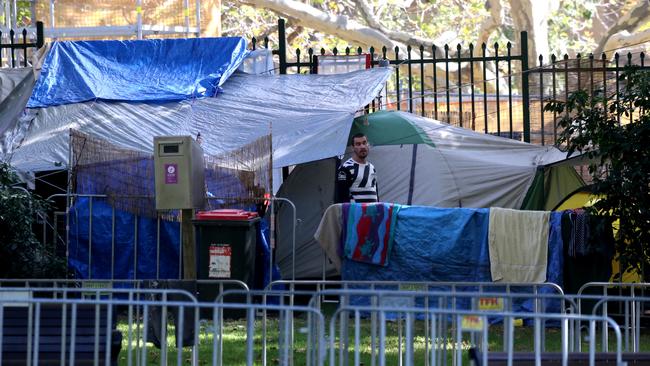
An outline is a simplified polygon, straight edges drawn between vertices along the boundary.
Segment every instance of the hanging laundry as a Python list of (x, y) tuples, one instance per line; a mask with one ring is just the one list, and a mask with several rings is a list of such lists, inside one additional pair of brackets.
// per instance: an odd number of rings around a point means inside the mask
[(588, 250), (589, 232), (589, 217), (583, 209), (577, 209), (573, 210), (568, 210), (564, 212), (562, 220), (563, 220), (563, 231), (567, 231), (563, 235), (567, 244), (567, 254), (570, 256), (575, 257), (579, 255), (586, 255)]
[(387, 265), (392, 245), (397, 216), (401, 205), (384, 203), (352, 203), (343, 205), (343, 233), (342, 238), (343, 242), (344, 256), (349, 259), (360, 262), (384, 266)]
[[(577, 293), (581, 286), (589, 282), (607, 282), (611, 276), (612, 270), (612, 260), (614, 256), (614, 239), (612, 227), (612, 218), (607, 216), (591, 215), (584, 210), (567, 210), (562, 213), (562, 234), (564, 242), (567, 243), (565, 250), (564, 273), (564, 293)], [(585, 303), (588, 307), (594, 304)]]
[(314, 239), (319, 243), (336, 269), (339, 273), (341, 269), (341, 251), (340, 249), (342, 233), (342, 204), (334, 204), (327, 208), (314, 235)]
[(546, 280), (550, 212), (540, 211), (527, 211), (498, 208), (490, 208), (488, 237), (490, 264), (491, 272), (493, 281), (511, 282), (542, 283)]

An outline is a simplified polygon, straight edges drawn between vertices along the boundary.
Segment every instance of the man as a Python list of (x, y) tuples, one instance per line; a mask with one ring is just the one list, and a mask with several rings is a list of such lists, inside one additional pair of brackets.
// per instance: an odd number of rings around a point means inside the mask
[(353, 136), (351, 141), (352, 145), (353, 153), (352, 157), (343, 163), (337, 171), (336, 182), (336, 203), (352, 202), (359, 203), (378, 202), (378, 197), (376, 175), (376, 171), (373, 165), (366, 160), (369, 152), (369, 146), (367, 138), (364, 134), (358, 133)]

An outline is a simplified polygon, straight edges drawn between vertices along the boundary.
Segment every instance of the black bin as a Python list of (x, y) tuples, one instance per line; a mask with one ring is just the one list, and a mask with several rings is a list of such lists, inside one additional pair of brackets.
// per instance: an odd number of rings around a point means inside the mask
[[(193, 222), (196, 232), (196, 240), (197, 248), (196, 253), (198, 288), (198, 300), (204, 302), (213, 302), (219, 294), (219, 285), (200, 280), (219, 280), (230, 279), (243, 281), (251, 289), (255, 280), (256, 236), (256, 227), (260, 219), (255, 212), (251, 212), (240, 210), (215, 210), (196, 213), (196, 218)], [(246, 302), (245, 296), (232, 296), (226, 297), (225, 302)], [(228, 311), (223, 314), (229, 317), (239, 317), (246, 312), (239, 312)], [(233, 289), (242, 289), (238, 286), (224, 286), (224, 290)], [(208, 318), (212, 314), (205, 314)]]

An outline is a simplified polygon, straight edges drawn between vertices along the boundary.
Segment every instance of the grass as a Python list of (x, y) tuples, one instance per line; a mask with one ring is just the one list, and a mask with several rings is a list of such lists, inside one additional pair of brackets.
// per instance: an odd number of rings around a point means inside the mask
[[(224, 322), (223, 333), (223, 365), (246, 365), (246, 320), (229, 320)], [(282, 325), (277, 317), (268, 317), (267, 322), (267, 365), (279, 364), (280, 356), (278, 328)], [(295, 365), (305, 365), (308, 347), (307, 335), (299, 330), (307, 325), (304, 317), (296, 317), (292, 357)], [(199, 365), (212, 365), (213, 343), (212, 322), (201, 322), (199, 338)], [(398, 326), (396, 322), (386, 322), (386, 365), (398, 364), (399, 350)], [(416, 321), (414, 329), (414, 364), (423, 366), (426, 353), (425, 326), (423, 321)], [(517, 326), (515, 330), (514, 351), (532, 351), (534, 347), (533, 327)], [(371, 365), (371, 342), (370, 321), (362, 318), (361, 325), (360, 360), (365, 365)], [(488, 333), (489, 347), (490, 351), (503, 351), (503, 327), (499, 325), (491, 325)], [(561, 348), (561, 334), (559, 328), (547, 328), (545, 332), (546, 350), (559, 352)], [(254, 364), (262, 364), (262, 320), (258, 318), (255, 322), (254, 353)], [(177, 357), (173, 327), (169, 325), (167, 338), (168, 350), (167, 361), (162, 364), (177, 365)], [(441, 354), (446, 351), (445, 359), (450, 362), (452, 358), (453, 338), (454, 333), (449, 331), (448, 338), (438, 339), (437, 348)], [(123, 347), (119, 357), (119, 365), (127, 365), (128, 345), (127, 333), (128, 329), (126, 321), (122, 319), (118, 326), (124, 336)], [(161, 351), (148, 343), (146, 356), (148, 365), (161, 365)], [(464, 363), (467, 364), (467, 351), (479, 336), (472, 337), (465, 332), (462, 344)], [(351, 346), (348, 356), (350, 361), (354, 360), (353, 344), (354, 340), (354, 322), (351, 318), (348, 328)], [(132, 356), (135, 364), (135, 357), (142, 358), (142, 342), (132, 341)], [(641, 337), (640, 343), (641, 351), (650, 351), (650, 333), (645, 332)], [(188, 346), (182, 352), (182, 363), (187, 364), (191, 359), (191, 351)], [(610, 332), (610, 352), (616, 348), (613, 338), (613, 332)], [(337, 341), (336, 356), (338, 364), (339, 351)], [(588, 349), (588, 344), (583, 340), (584, 350)], [(328, 321), (326, 334), (330, 333)], [(600, 346), (600, 331), (597, 342)], [(404, 334), (403, 326), (400, 333)]]

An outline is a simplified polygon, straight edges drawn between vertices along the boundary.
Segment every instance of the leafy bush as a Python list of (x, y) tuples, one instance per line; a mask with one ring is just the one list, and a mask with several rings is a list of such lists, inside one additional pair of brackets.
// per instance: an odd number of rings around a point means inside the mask
[(38, 241), (32, 229), (38, 214), (43, 214), (48, 210), (49, 204), (45, 200), (21, 187), (19, 179), (9, 164), (0, 161), (0, 278), (62, 278), (65, 274), (65, 262), (63, 258), (58, 258), (52, 249), (46, 249), (43, 244)]
[(628, 68), (621, 76), (621, 82), (624, 88), (619, 94), (617, 99), (615, 95), (605, 95), (601, 90), (592, 99), (586, 91), (579, 91), (572, 94), (566, 102), (551, 102), (544, 109), (561, 113), (566, 113), (559, 123), (563, 129), (558, 142), (566, 145), (569, 155), (575, 151), (585, 153), (591, 160), (589, 171), (594, 183), (592, 192), (603, 197), (590, 210), (594, 213), (613, 216), (619, 223), (616, 245), (618, 256), (623, 268), (634, 269), (642, 273), (650, 262), (650, 72), (635, 68)]

